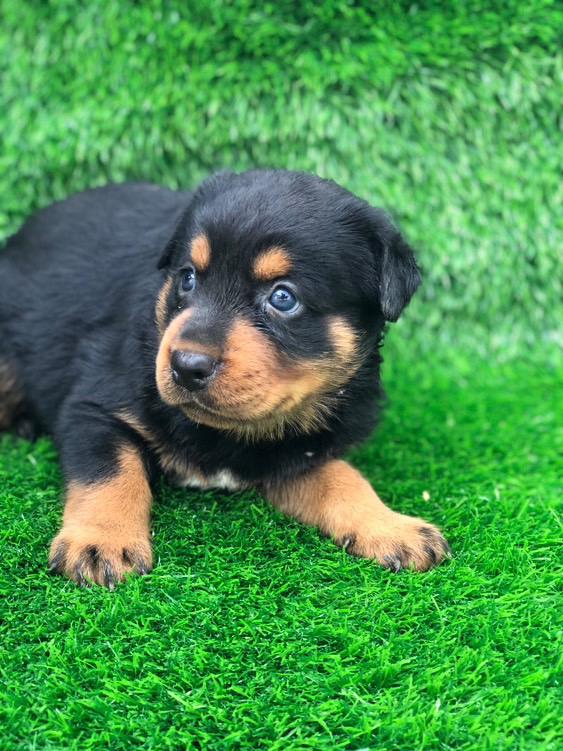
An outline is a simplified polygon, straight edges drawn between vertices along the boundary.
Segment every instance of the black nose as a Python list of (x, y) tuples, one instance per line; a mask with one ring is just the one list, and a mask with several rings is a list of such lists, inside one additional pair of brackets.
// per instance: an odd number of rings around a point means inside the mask
[(175, 383), (182, 386), (191, 391), (201, 390), (206, 387), (215, 370), (217, 363), (211, 356), (204, 354), (175, 350), (172, 355), (171, 359), (172, 373)]

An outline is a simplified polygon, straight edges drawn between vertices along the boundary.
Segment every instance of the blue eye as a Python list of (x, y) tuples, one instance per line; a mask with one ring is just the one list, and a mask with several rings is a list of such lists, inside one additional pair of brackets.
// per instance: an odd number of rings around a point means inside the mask
[(286, 313), (292, 312), (297, 309), (299, 302), (294, 293), (288, 288), (284, 286), (279, 286), (274, 289), (269, 298), (270, 305), (278, 311)]
[(194, 269), (189, 269), (182, 275), (181, 286), (183, 291), (187, 292), (191, 291), (195, 288), (196, 284), (195, 272)]

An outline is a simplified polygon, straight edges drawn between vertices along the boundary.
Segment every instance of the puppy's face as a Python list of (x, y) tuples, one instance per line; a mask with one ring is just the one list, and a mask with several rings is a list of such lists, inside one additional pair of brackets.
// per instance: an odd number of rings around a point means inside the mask
[(345, 384), (353, 378), (376, 343), (385, 319), (394, 321), (418, 285), (419, 275), (411, 250), (384, 215), (332, 183), (301, 173), (260, 171), (212, 178), (197, 190), (159, 265), (168, 270), (155, 307), (160, 340), (156, 364), (156, 382), (163, 401), (179, 408), (193, 420), (249, 438), (281, 436), (288, 427), (305, 433), (323, 426)]

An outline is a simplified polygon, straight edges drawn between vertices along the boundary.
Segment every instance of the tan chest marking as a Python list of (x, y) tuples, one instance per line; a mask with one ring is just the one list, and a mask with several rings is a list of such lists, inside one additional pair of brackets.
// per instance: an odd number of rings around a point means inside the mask
[(179, 479), (178, 483), (182, 487), (186, 487), (202, 489), (222, 489), (232, 491), (236, 491), (243, 488), (243, 484), (228, 470), (220, 470), (212, 474), (205, 476), (195, 469), (192, 473), (188, 472)]
[(230, 471), (225, 469), (206, 475), (197, 468), (170, 454), (164, 453), (159, 453), (159, 459), (160, 465), (164, 472), (171, 477), (174, 484), (181, 487), (186, 487), (202, 489), (222, 489), (234, 491), (249, 487), (238, 478)]

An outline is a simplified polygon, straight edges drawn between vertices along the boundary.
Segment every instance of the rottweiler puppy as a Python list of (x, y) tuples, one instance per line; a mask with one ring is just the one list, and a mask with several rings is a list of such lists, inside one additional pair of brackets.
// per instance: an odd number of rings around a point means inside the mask
[(52, 435), (60, 453), (66, 487), (63, 523), (50, 548), (50, 568), (81, 584), (94, 582), (111, 588), (129, 572), (148, 573), (152, 566), (150, 527), (151, 483), (158, 472), (186, 487), (257, 488), (278, 509), (322, 531), (350, 553), (375, 560), (393, 571), (408, 568), (424, 571), (443, 560), (449, 548), (436, 526), (389, 510), (358, 471), (340, 458), (349, 447), (367, 438), (375, 423), (382, 396), (379, 350), (386, 322), (396, 320), (421, 282), (412, 249), (386, 215), (333, 182), (308, 174), (277, 169), (213, 175), (193, 192), (178, 192), (148, 184), (122, 184), (89, 190), (37, 212), (9, 241), (0, 256), (0, 429), (44, 430)]

